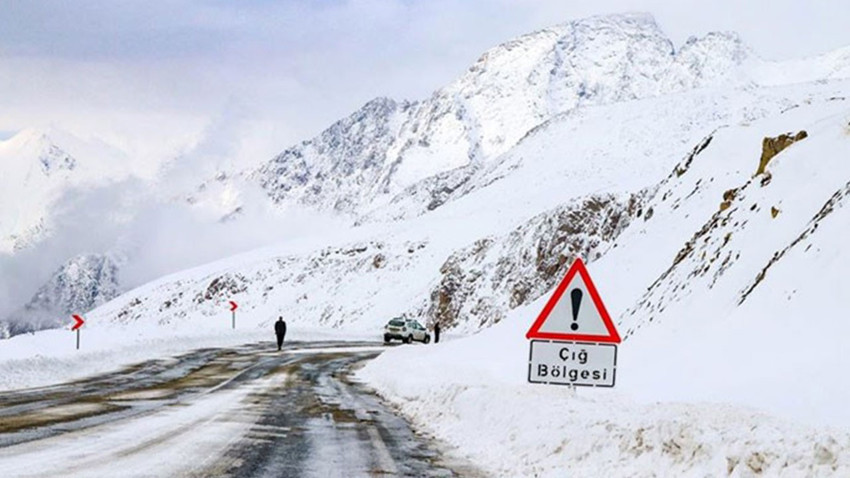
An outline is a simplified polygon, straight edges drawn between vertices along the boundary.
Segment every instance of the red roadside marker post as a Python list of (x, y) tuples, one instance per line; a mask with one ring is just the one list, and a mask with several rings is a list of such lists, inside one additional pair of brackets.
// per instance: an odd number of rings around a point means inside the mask
[(76, 332), (76, 349), (79, 350), (80, 346), (80, 330), (81, 326), (86, 322), (80, 315), (74, 315), (71, 317), (75, 320), (75, 324), (72, 326), (71, 330)]
[(232, 328), (235, 329), (236, 317), (236, 311), (238, 308), (238, 304), (232, 300), (228, 303), (230, 303), (230, 309), (232, 313)]

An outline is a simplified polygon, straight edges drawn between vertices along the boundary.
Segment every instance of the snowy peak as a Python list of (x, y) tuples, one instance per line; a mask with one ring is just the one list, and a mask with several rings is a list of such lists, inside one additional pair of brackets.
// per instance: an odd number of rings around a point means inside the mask
[(7, 171), (13, 171), (17, 170), (26, 171), (30, 174), (36, 169), (41, 171), (42, 175), (49, 176), (66, 171), (73, 171), (77, 166), (77, 160), (63, 148), (57, 145), (48, 131), (29, 129), (21, 132), (9, 139), (0, 143), (0, 160), (5, 166)]
[[(659, 96), (703, 87), (746, 85), (754, 56), (737, 35), (729, 33), (713, 33), (689, 40), (678, 52), (649, 14), (596, 16), (569, 22), (518, 37), (488, 50), (459, 79), (418, 103), (400, 103), (384, 98), (375, 99), (350, 116), (334, 124), (317, 137), (288, 149), (252, 174), (276, 203), (295, 202), (330, 210), (362, 215), (383, 205), (398, 202), (398, 196), (421, 181), (467, 166), (473, 171), (508, 151), (533, 129), (561, 115), (579, 108)], [(452, 187), (437, 180), (423, 187), (437, 191)]]
[[(66, 131), (56, 128), (37, 129), (31, 128), (21, 131), (7, 140), (0, 142), (0, 161), (6, 173), (15, 175), (19, 178), (31, 178), (39, 171), (46, 176), (56, 176), (60, 172), (75, 171), (73, 176), (89, 180), (97, 180), (105, 176), (126, 175), (130, 169), (124, 152), (111, 145), (98, 140), (86, 140)], [(59, 175), (63, 177), (72, 177), (67, 175)]]
[(98, 141), (85, 141), (71, 134), (54, 128), (44, 130), (26, 129), (0, 144), (0, 165), (3, 169), (3, 174), (0, 178), (0, 251), (10, 251), (32, 245), (49, 227), (45, 221), (52, 203), (70, 188), (79, 187), (84, 184), (97, 184), (124, 177), (130, 172), (124, 153), (109, 145)]

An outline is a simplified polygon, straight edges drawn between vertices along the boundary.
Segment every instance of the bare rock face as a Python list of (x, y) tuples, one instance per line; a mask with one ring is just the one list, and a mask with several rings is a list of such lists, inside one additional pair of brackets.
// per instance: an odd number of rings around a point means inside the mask
[(196, 293), (195, 302), (198, 304), (208, 301), (222, 301), (244, 292), (248, 289), (245, 284), (247, 281), (245, 277), (239, 274), (232, 275), (226, 274), (214, 278), (203, 292)]
[(764, 173), (767, 165), (771, 159), (789, 146), (809, 136), (804, 129), (795, 134), (791, 133), (782, 134), (776, 137), (765, 137), (763, 140), (762, 153), (756, 175)]
[(535, 217), (505, 236), (480, 240), (450, 256), (440, 270), (441, 279), (430, 295), (430, 302), (424, 311), (430, 323), (438, 323), (447, 328), (463, 323), (470, 327), (478, 328), (498, 322), (504, 318), (504, 311), (532, 302), (554, 287), (563, 276), (574, 259), (578, 257), (591, 261), (602, 255), (638, 214), (647, 194), (641, 193), (626, 196), (605, 195), (589, 196)]

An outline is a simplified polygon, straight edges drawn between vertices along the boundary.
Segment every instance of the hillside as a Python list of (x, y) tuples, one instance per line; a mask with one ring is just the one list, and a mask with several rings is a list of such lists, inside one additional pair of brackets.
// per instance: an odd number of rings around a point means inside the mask
[[(703, 90), (672, 96), (586, 108), (537, 129), (512, 150), (493, 162), (494, 167), (482, 174), (482, 186), (446, 200), (446, 205), (425, 215), (392, 222), (366, 222), (323, 239), (325, 244), (298, 242), (299, 246), (283, 244), (169, 277), (136, 290), (92, 314), (107, 321), (129, 323), (155, 315), (160, 323), (191, 321), (193, 317), (213, 315), (228, 299), (243, 300), (255, 323), (264, 324), (283, 311), (296, 323), (341, 326), (355, 330), (374, 330), (389, 316), (406, 314), (430, 321), (439, 319), (468, 332), (499, 321), (511, 309), (537, 299), (553, 285), (577, 253), (592, 260), (604, 256), (620, 234), (626, 234), (646, 221), (643, 212), (660, 210), (658, 192), (671, 180), (663, 178), (728, 125), (759, 125), (762, 117), (787, 116), (797, 104), (842, 105), (842, 100), (830, 100), (842, 86), (831, 84), (738, 91), (714, 101), (708, 101), (717, 91)], [(712, 197), (696, 212), (682, 219), (681, 237), (668, 243), (664, 263), (669, 263), (686, 241), (710, 218), (717, 201)], [(755, 126), (737, 126), (754, 135), (742, 147), (759, 149), (762, 137)], [(625, 117), (630, 127), (599, 141), (601, 132), (615, 130)]]
[[(731, 126), (715, 131), (677, 164), (642, 206), (643, 217), (631, 222), (602, 256), (582, 255), (593, 261), (588, 268), (624, 339), (619, 349), (616, 390), (583, 389), (572, 392), (560, 388), (526, 384), (528, 343), (524, 336), (548, 296), (512, 310), (502, 322), (476, 335), (430, 348), (391, 350), (359, 373), (426, 431), (450, 443), (494, 475), (559, 476), (566, 472), (581, 475), (635, 476), (650, 470), (663, 475), (804, 476), (842, 476), (847, 473), (848, 388), (838, 377), (850, 364), (842, 350), (848, 327), (842, 316), (845, 272), (850, 255), (844, 245), (850, 167), (850, 104), (839, 98), (823, 103), (812, 103), (751, 124)], [(758, 172), (765, 151), (775, 152), (777, 143), (787, 145)], [(799, 141), (790, 144), (779, 137), (788, 133)], [(415, 378), (399, 371), (417, 369)]]

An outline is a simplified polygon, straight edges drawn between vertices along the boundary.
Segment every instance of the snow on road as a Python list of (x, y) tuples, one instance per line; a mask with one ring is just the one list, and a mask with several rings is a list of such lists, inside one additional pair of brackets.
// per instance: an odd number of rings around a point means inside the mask
[(433, 443), (413, 433), (408, 424), (386, 409), (367, 389), (346, 380), (349, 368), (381, 352), (365, 342), (354, 348), (343, 341), (293, 345), (283, 352), (269, 351), (262, 345), (195, 351), (179, 357), (182, 367), (166, 359), (84, 381), (47, 388), (0, 394), (0, 474), (19, 477), (64, 476), (80, 477), (97, 476), (371, 476), (378, 474), (443, 477), (454, 475)]
[[(147, 360), (175, 355), (204, 347), (226, 347), (269, 340), (269, 350), (273, 349), (274, 334), (272, 329), (254, 327), (231, 330), (229, 324), (205, 327), (117, 326), (84, 327), (81, 331), (82, 345), (80, 350), (75, 349), (74, 334), (67, 330), (42, 331), (35, 334), (17, 336), (0, 342), (0, 391), (45, 386), (118, 370), (122, 367)], [(301, 341), (332, 340), (353, 341), (375, 337), (364, 334), (355, 334), (326, 329), (298, 327), (290, 329), (286, 341)]]
[[(123, 386), (130, 387), (129, 393), (116, 393), (106, 386), (100, 388), (100, 395), (85, 396), (86, 402), (97, 409), (91, 411), (108, 422), (75, 430), (73, 424), (84, 422), (86, 418), (78, 419), (72, 414), (57, 418), (56, 409), (77, 407), (74, 403), (40, 409), (36, 408), (34, 413), (68, 421), (68, 429), (56, 428), (58, 434), (0, 448), (0, 458), (5, 476), (99, 476), (114, 475), (118, 469), (122, 476), (179, 476), (194, 470), (203, 469), (224, 453), (229, 446), (244, 435), (253, 421), (245, 402), (249, 395), (263, 392), (286, 381), (286, 374), (275, 374), (228, 389), (228, 385), (271, 359), (260, 356), (260, 360), (252, 366), (241, 360), (232, 375), (219, 372), (220, 376), (205, 376), (207, 387), (172, 403), (170, 396), (181, 389), (169, 389), (170, 381), (147, 389), (140, 376)], [(162, 404), (149, 411), (122, 418), (121, 412), (109, 421), (111, 408), (104, 408), (98, 400), (112, 407), (130, 403), (145, 409), (145, 402)], [(46, 389), (47, 398), (54, 396), (59, 388)], [(30, 393), (34, 404), (39, 398), (38, 393)], [(136, 386), (144, 388), (140, 393), (132, 392)], [(238, 362), (232, 356), (228, 361), (233, 366)]]
[[(158, 476), (180, 476), (190, 471), (203, 468), (206, 460), (214, 459), (223, 453), (232, 442), (241, 438), (250, 427), (250, 421), (238, 419), (244, 406), (242, 402), (249, 393), (261, 390), (268, 382), (204, 396), (187, 406), (169, 407), (156, 413), (76, 432), (71, 437), (63, 435), (11, 447), (0, 450), (0, 462), (5, 476), (31, 477), (44, 476), (92, 477), (97, 476), (150, 476), (152, 472)], [(272, 380), (281, 380), (285, 377), (276, 377)]]

